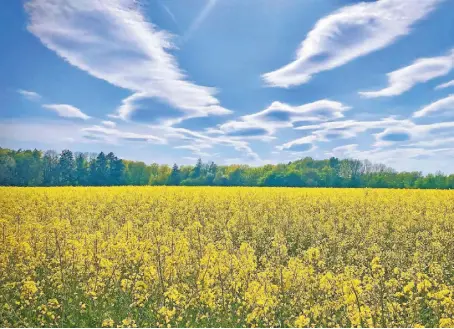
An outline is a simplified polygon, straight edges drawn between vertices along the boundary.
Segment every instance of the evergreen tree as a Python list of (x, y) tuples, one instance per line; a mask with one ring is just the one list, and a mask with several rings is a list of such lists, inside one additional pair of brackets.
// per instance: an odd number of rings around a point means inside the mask
[(50, 186), (58, 184), (58, 156), (56, 152), (51, 150), (45, 152), (43, 159), (43, 166), (42, 164), (43, 172), (43, 185), (48, 186)]
[(13, 183), (16, 163), (13, 155), (9, 154), (8, 150), (0, 149), (0, 185), (5, 186), (14, 184)]
[(75, 162), (73, 157), (73, 153), (69, 150), (63, 150), (60, 156), (59, 161), (58, 167), (59, 177), (59, 184), (64, 185), (70, 185), (74, 184), (75, 168)]
[(83, 153), (77, 153), (75, 161), (76, 165), (75, 174), (75, 184), (81, 186), (88, 184), (88, 176), (89, 172), (88, 169), (88, 165), (86, 157)]
[(191, 175), (192, 178), (197, 178), (201, 176), (202, 164), (202, 160), (199, 158), (197, 161), (196, 166), (195, 166)]
[(109, 185), (119, 185), (123, 184), (124, 172), (125, 167), (123, 161), (115, 156), (111, 151), (107, 156), (109, 171)]
[(96, 159), (95, 166), (95, 185), (104, 186), (104, 185), (108, 185), (108, 164), (107, 159), (104, 153), (100, 152), (97, 157)]
[(96, 186), (98, 185), (97, 178), (97, 173), (96, 158), (94, 157), (92, 157), (89, 162), (88, 177), (87, 181), (87, 185), (92, 186)]
[(168, 185), (179, 185), (180, 181), (181, 181), (180, 172), (179, 168), (177, 164), (174, 164), (172, 168), (172, 170), (168, 180)]

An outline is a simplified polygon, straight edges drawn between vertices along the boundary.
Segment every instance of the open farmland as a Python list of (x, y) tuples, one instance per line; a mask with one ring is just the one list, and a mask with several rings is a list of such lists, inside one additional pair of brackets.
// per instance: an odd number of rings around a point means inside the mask
[(170, 187), (128, 187), (66, 188), (0, 188), (0, 326), (151, 327), (188, 326), (230, 327), (263, 326), (331, 327), (454, 326), (454, 191), (408, 190)]

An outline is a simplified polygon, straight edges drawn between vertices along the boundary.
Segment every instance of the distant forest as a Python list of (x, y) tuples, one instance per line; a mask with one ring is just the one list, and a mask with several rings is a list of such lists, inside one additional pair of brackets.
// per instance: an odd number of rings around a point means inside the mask
[(256, 167), (245, 165), (218, 165), (213, 162), (204, 163), (199, 159), (195, 165), (160, 165), (155, 163), (148, 165), (142, 162), (120, 159), (112, 153), (83, 153), (64, 150), (59, 154), (55, 151), (23, 150), (15, 150), (0, 148), (0, 185), (7, 186), (106, 186), (129, 185), (214, 186), (273, 186), (296, 187), (356, 187), (391, 188), (454, 189), (454, 174), (448, 176), (441, 173), (424, 175), (420, 172), (400, 172), (381, 164), (372, 164), (369, 160), (339, 159), (334, 157), (324, 160), (315, 160), (309, 157), (285, 164), (267, 165)]

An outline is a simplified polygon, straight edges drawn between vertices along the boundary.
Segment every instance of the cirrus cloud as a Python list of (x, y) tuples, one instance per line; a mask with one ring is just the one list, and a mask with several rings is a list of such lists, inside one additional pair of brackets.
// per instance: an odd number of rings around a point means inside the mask
[(454, 80), (451, 80), (451, 81), (441, 84), (435, 87), (435, 91), (436, 90), (447, 88), (450, 87), (454, 87)]
[(56, 112), (60, 117), (69, 118), (76, 118), (86, 120), (87, 120), (91, 117), (84, 113), (78, 108), (71, 105), (65, 104), (43, 104), (42, 107)]
[(286, 128), (293, 128), (295, 124), (302, 121), (315, 122), (321, 122), (339, 119), (344, 117), (344, 112), (350, 110), (350, 107), (338, 102), (325, 99), (298, 106), (294, 106), (284, 103), (276, 101), (262, 111), (241, 117), (235, 121), (229, 121), (220, 125), (217, 132), (231, 136), (237, 136), (250, 137), (272, 135), (279, 129)]
[(186, 75), (180, 68), (174, 56), (167, 51), (175, 47), (171, 41), (171, 35), (165, 31), (159, 30), (145, 18), (141, 11), (139, 2), (134, 0), (80, 0), (76, 1), (66, 0), (29, 0), (25, 5), (30, 18), (28, 26), (28, 30), (40, 39), (45, 46), (55, 52), (69, 63), (95, 77), (106, 81), (113, 85), (131, 91), (132, 95), (124, 100), (115, 115), (126, 120), (137, 107), (136, 101), (146, 98), (155, 98), (185, 112), (184, 118), (227, 114), (231, 112), (221, 107), (219, 100), (215, 97), (216, 89), (198, 85), (189, 81)]
[(37, 101), (41, 99), (42, 98), (41, 95), (36, 92), (27, 90), (19, 89), (18, 88), (17, 92), (27, 99), (33, 101)]
[(409, 90), (419, 83), (423, 83), (438, 77), (446, 75), (454, 68), (454, 50), (451, 50), (450, 55), (428, 58), (417, 59), (413, 64), (387, 74), (388, 80), (388, 87), (377, 91), (371, 91), (359, 92), (360, 95), (367, 98), (386, 97), (400, 95)]
[(412, 26), (431, 12), (441, 0), (382, 0), (371, 2), (362, 2), (354, 5), (346, 6), (335, 12), (319, 20), (301, 44), (294, 61), (277, 70), (264, 74), (263, 78), (268, 85), (278, 87), (287, 87), (307, 83), (315, 74), (341, 66), (357, 58), (389, 46), (401, 37), (410, 33)]
[(419, 118), (431, 115), (443, 113), (446, 113), (446, 111), (452, 111), (453, 115), (454, 113), (454, 95), (451, 95), (447, 97), (439, 100), (428, 105), (421, 109), (421, 110), (414, 112), (413, 117), (418, 118)]

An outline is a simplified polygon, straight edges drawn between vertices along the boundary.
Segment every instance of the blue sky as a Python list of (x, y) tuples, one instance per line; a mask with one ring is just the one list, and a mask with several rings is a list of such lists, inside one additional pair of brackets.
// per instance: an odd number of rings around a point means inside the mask
[(403, 170), (454, 173), (454, 0), (386, 0), (372, 1), (332, 0), (64, 0), (2, 1), (0, 13), (0, 146), (14, 148), (65, 149), (90, 152), (113, 151), (122, 158), (162, 163), (194, 163), (198, 157), (221, 164), (240, 163), (258, 165), (291, 161), (306, 156), (370, 159)]

